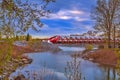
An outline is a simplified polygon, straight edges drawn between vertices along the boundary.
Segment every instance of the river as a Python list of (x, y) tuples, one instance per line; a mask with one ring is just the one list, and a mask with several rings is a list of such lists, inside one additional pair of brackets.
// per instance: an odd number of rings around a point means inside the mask
[[(18, 68), (17, 70), (10, 75), (9, 79), (12, 80), (13, 80), (13, 77), (17, 75), (22, 74), (29, 80), (68, 80), (65, 75), (65, 67), (67, 66), (67, 62), (69, 62), (73, 60), (73, 58), (69, 55), (76, 53), (80, 53), (86, 48), (82, 47), (75, 47), (71, 46), (73, 47), (63, 46), (59, 46), (60, 49), (62, 49), (62, 51), (56, 52), (46, 51), (48, 52), (40, 52), (25, 54), (26, 55), (32, 59), (33, 59), (33, 62), (32, 63), (27, 65), (23, 67)], [(115, 69), (111, 67), (108, 67), (102, 66), (96, 63), (91, 62), (87, 60), (82, 60), (84, 59), (80, 58), (76, 60), (80, 61), (79, 70), (79, 71), (82, 75), (82, 78), (85, 77), (85, 80), (118, 80), (118, 76)]]

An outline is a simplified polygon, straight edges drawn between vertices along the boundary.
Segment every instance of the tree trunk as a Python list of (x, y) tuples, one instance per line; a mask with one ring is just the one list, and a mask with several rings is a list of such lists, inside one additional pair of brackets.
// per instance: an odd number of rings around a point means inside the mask
[(108, 36), (108, 48), (111, 48), (111, 36), (110, 31), (109, 29)]
[(113, 34), (114, 42), (114, 49), (116, 46), (116, 39), (115, 35), (116, 36), (115, 32), (116, 30), (114, 25), (114, 32), (113, 30), (114, 35)]

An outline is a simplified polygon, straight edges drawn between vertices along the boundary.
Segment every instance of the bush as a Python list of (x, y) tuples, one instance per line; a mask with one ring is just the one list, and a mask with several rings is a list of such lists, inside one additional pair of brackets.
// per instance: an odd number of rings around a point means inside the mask
[(89, 45), (91, 44), (85, 46), (86, 51), (87, 50), (92, 50), (93, 49), (93, 45)]
[(114, 52), (119, 59), (120, 57), (120, 49), (118, 48), (114, 48)]
[(65, 74), (64, 74), (67, 79), (68, 80), (85, 80), (85, 76), (84, 78), (80, 70), (80, 60), (77, 59), (77, 57), (74, 57), (72, 61), (68, 61), (65, 68)]

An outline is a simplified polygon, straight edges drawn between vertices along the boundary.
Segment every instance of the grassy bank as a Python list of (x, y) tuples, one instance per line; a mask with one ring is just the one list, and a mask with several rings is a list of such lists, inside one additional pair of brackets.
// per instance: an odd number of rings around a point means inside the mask
[(35, 51), (28, 46), (19, 46), (13, 45), (13, 41), (9, 41), (11, 40), (7, 41), (4, 41), (0, 42), (0, 79), (4, 80), (8, 80), (9, 75), (17, 69), (15, 68), (25, 65), (25, 63), (29, 62), (26, 60), (30, 60), (28, 58), (24, 56), (23, 58), (22, 54), (25, 53)]
[(92, 52), (82, 57), (85, 59), (90, 60), (94, 62), (102, 64), (102, 65), (115, 66), (117, 65), (117, 62), (119, 59), (115, 53), (116, 52), (112, 49), (102, 49), (98, 50), (94, 52)]
[(92, 61), (93, 62), (98, 63), (105, 66), (112, 66), (117, 67), (118, 63), (119, 61), (120, 63), (120, 49), (112, 49), (114, 48), (110, 49), (106, 48), (105, 49), (101, 48), (103, 49), (92, 50), (92, 47), (91, 46), (87, 46), (86, 50), (85, 50), (81, 53), (73, 54), (70, 56), (74, 57), (78, 56), (76, 57), (81, 57), (86, 60)]

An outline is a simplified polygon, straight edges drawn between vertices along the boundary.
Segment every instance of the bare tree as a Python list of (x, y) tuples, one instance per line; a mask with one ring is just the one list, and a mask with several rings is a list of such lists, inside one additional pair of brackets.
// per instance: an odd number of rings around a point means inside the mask
[(46, 8), (47, 6), (50, 2), (54, 2), (56, 0), (33, 0), (35, 1), (31, 0), (0, 0), (0, 30), (2, 34), (8, 37), (10, 37), (10, 35), (21, 33), (27, 32), (26, 31), (30, 28), (31, 28), (37, 31), (39, 31), (39, 28), (37, 27), (42, 27), (43, 25), (41, 21), (40, 22), (41, 18), (41, 17), (46, 16), (47, 16), (47, 15), (50, 11)]
[(67, 66), (65, 68), (65, 75), (68, 80), (85, 80), (85, 77), (83, 77), (82, 72), (81, 74), (79, 67), (80, 69), (80, 60), (78, 60), (76, 55), (74, 56), (72, 61), (67, 62)]
[(114, 27), (118, 27), (116, 26), (120, 21), (120, 0), (97, 0), (97, 4), (92, 13), (92, 17), (95, 21), (96, 23), (94, 28), (99, 31), (104, 32), (107, 36), (108, 43), (108, 47), (110, 47), (111, 43), (110, 39), (111, 40), (112, 39), (111, 35), (112, 31), (115, 32)]

